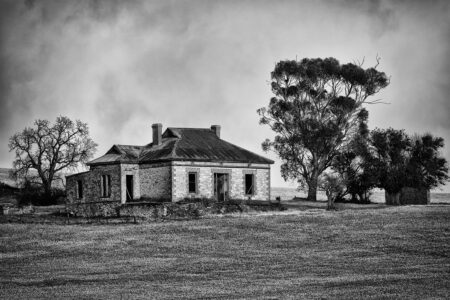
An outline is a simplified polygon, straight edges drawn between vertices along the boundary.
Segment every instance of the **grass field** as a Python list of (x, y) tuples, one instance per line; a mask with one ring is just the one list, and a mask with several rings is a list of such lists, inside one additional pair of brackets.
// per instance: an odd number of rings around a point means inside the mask
[(148, 224), (80, 225), (0, 224), (0, 299), (54, 298), (141, 299), (253, 298), (257, 299), (316, 298), (418, 298), (450, 298), (450, 206), (431, 206), (381, 207), (377, 209), (349, 209), (333, 212), (316, 209), (247, 215), (220, 216), (197, 220)]

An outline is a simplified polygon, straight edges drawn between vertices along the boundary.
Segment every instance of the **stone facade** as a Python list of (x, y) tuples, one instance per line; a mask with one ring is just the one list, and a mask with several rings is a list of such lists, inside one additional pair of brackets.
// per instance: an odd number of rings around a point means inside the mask
[(150, 199), (171, 199), (171, 163), (166, 163), (164, 164), (144, 164), (140, 165), (139, 175), (140, 177), (141, 197), (143, 198)]
[(140, 179), (139, 164), (120, 164), (121, 189), (121, 197), (120, 199), (122, 203), (125, 203), (127, 198), (126, 192), (126, 176), (129, 175), (133, 176), (133, 198), (138, 200), (141, 196), (140, 191), (141, 193), (140, 183), (141, 183)]
[[(224, 163), (198, 162), (174, 162), (154, 164), (117, 164), (92, 166), (90, 171), (73, 175), (67, 177), (67, 195), (69, 202), (78, 201), (86, 202), (91, 201), (120, 200), (122, 204), (126, 202), (126, 175), (133, 175), (133, 199), (178, 201), (188, 198), (214, 198), (214, 173), (228, 174), (229, 182), (229, 198), (243, 200), (249, 199), (256, 200), (270, 200), (270, 164)], [(101, 197), (101, 175), (111, 175), (111, 197)], [(188, 172), (195, 172), (197, 176), (197, 193), (190, 195), (188, 187)], [(250, 195), (245, 195), (245, 174), (254, 174), (254, 193)], [(83, 198), (77, 198), (77, 183), (80, 179), (83, 185)]]
[[(229, 198), (236, 199), (270, 200), (270, 166), (261, 164), (226, 163), (180, 162), (174, 162), (172, 166), (172, 201), (178, 201), (187, 197), (210, 198), (214, 198), (214, 173), (224, 173), (229, 175)], [(188, 172), (194, 172), (198, 173), (198, 188), (196, 194), (189, 194), (188, 189)], [(255, 191), (253, 195), (245, 195), (245, 175), (250, 173), (255, 175)]]
[[(87, 172), (80, 173), (69, 176), (66, 177), (66, 183), (67, 199), (71, 204), (75, 201), (87, 202), (92, 201), (98, 201), (117, 200), (121, 199), (121, 165), (102, 165), (100, 166), (94, 166)], [(111, 194), (107, 197), (103, 197), (101, 191), (101, 179), (102, 175), (110, 175), (111, 181), (110, 185), (111, 187)], [(83, 188), (83, 194), (81, 198), (78, 197), (77, 186), (77, 181), (81, 181)]]

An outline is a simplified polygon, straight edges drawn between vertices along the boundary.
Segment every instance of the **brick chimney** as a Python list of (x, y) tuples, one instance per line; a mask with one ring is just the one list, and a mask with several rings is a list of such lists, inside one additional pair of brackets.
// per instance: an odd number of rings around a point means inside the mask
[(153, 136), (153, 145), (160, 145), (162, 141), (162, 124), (160, 123), (154, 123), (156, 124), (152, 124)]
[(212, 131), (216, 134), (219, 139), (220, 137), (221, 126), (219, 125), (212, 125), (211, 128)]

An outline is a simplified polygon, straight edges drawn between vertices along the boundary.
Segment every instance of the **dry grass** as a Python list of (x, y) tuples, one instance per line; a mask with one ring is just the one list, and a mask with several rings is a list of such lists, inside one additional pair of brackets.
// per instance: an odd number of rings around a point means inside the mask
[(154, 298), (161, 299), (234, 298), (277, 299), (296, 298), (449, 298), (450, 258), (450, 206), (410, 206), (330, 212), (316, 209), (290, 214), (214, 217), (200, 220), (134, 225), (78, 225), (0, 224), (0, 287), (0, 298), (9, 299), (44, 298), (76, 298), (115, 299)]

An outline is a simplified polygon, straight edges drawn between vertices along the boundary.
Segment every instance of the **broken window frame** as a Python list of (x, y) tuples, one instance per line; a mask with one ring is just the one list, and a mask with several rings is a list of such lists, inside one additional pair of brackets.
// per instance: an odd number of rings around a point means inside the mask
[[(198, 192), (198, 172), (194, 172), (190, 171), (191, 172), (188, 172), (188, 192), (190, 194), (197, 194)], [(191, 175), (195, 176), (194, 177), (194, 180), (192, 183), (191, 179)], [(191, 190), (191, 184), (193, 183), (194, 191)]]
[[(244, 176), (244, 192), (245, 196), (251, 196), (255, 195), (255, 174), (253, 173), (245, 173)], [(248, 184), (247, 178), (249, 178), (246, 176), (251, 176), (251, 182), (250, 186), (246, 185)]]
[(77, 189), (76, 191), (77, 199), (82, 199), (83, 197), (83, 189), (82, 180), (77, 180)]
[(103, 198), (107, 198), (111, 196), (111, 175), (102, 174), (104, 175), (101, 176), (101, 197)]

